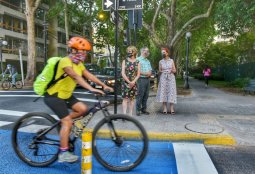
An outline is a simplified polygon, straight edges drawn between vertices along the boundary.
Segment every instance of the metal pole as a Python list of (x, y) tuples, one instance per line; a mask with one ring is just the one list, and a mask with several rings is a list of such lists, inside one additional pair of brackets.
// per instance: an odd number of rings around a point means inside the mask
[(47, 61), (47, 28), (48, 24), (46, 22), (46, 13), (44, 13), (44, 20), (43, 24), (44, 30), (44, 67), (46, 65)]
[(24, 73), (23, 66), (22, 53), (20, 48), (19, 50), (20, 64), (21, 71), (22, 81), (24, 87)]
[(119, 1), (116, 1), (115, 6), (115, 51), (114, 58), (115, 74), (115, 81), (114, 92), (115, 90), (114, 95), (114, 114), (117, 114), (117, 89), (118, 91), (117, 84), (117, 69), (118, 63), (117, 65), (118, 55), (118, 19), (119, 21), (118, 5)]
[(134, 15), (137, 15), (137, 12), (136, 14), (134, 9), (133, 12), (133, 18), (134, 32), (134, 46), (136, 46), (136, 41), (137, 43), (136, 39), (137, 41), (136, 31), (137, 33), (137, 27), (136, 29), (137, 26), (136, 19), (134, 19), (138, 17)]
[(0, 54), (1, 66), (1, 70), (3, 76), (3, 64), (2, 51), (2, 40), (0, 38)]
[(188, 36), (187, 38), (186, 53), (186, 63), (185, 78), (185, 82), (184, 87), (185, 89), (189, 89), (189, 82), (188, 79), (189, 81), (188, 77), (189, 75), (188, 70), (188, 66), (189, 60), (188, 62), (189, 52), (189, 43), (190, 39)]

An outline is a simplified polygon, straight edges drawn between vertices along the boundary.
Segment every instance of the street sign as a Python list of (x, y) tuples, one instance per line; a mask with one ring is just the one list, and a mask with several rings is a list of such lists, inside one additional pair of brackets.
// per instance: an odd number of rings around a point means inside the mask
[(110, 11), (111, 9), (115, 9), (116, 0), (103, 0), (102, 2), (103, 10), (106, 11)]
[(119, 0), (118, 10), (125, 10), (138, 9), (142, 9), (143, 7), (143, 0)]

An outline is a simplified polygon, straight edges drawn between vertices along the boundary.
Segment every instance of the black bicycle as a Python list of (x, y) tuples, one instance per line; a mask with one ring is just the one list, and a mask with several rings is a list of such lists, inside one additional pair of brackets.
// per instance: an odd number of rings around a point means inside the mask
[[(148, 149), (148, 137), (143, 125), (131, 116), (120, 114), (111, 115), (107, 108), (111, 102), (102, 101), (99, 94), (95, 94), (98, 101), (88, 112), (85, 116), (75, 120), (69, 142), (70, 151), (74, 151), (76, 141), (78, 137), (81, 137), (83, 130), (97, 111), (102, 110), (104, 118), (95, 125), (92, 134), (93, 139), (92, 144), (92, 148), (93, 154), (99, 163), (110, 170), (122, 172), (131, 170), (140, 164), (146, 156)], [(31, 166), (42, 167), (50, 165), (57, 160), (59, 151), (60, 139), (58, 135), (60, 128), (60, 122), (47, 113), (37, 112), (29, 113), (20, 118), (15, 124), (12, 134), (12, 144), (16, 153), (20, 159)]]
[(2, 89), (7, 90), (8, 90), (12, 87), (15, 88), (20, 89), (24, 86), (23, 85), (22, 81), (18, 80), (14, 83), (16, 84), (12, 84), (12, 77), (4, 77), (4, 78), (1, 85)]

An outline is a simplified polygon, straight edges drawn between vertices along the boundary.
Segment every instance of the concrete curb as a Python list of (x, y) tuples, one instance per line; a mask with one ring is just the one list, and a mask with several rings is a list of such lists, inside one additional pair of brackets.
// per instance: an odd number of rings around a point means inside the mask
[(236, 140), (231, 136), (226, 134), (209, 134), (183, 133), (162, 133), (148, 132), (149, 139), (152, 140), (158, 140), (165, 141), (163, 140), (178, 141), (202, 141), (204, 144), (209, 145), (234, 145), (236, 144)]
[[(150, 141), (156, 140), (159, 141), (201, 141), (205, 144), (208, 145), (223, 145), (232, 146), (236, 144), (236, 140), (231, 136), (227, 134), (210, 134), (182, 133), (173, 133), (147, 132)], [(120, 135), (126, 136), (124, 137), (134, 139), (141, 137), (139, 136), (140, 134), (136, 131), (123, 130), (125, 131), (118, 130), (119, 135)], [(99, 135), (98, 136), (102, 138), (110, 138), (110, 134), (108, 130), (101, 130)], [(87, 131), (92, 131), (92, 129), (87, 129)]]

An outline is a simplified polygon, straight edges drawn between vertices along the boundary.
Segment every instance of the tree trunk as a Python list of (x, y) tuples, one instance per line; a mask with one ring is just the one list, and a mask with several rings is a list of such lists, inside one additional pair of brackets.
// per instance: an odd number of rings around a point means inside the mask
[(31, 86), (33, 83), (35, 76), (36, 69), (35, 48), (35, 12), (39, 5), (41, 1), (42, 0), (35, 0), (37, 1), (31, 0), (27, 0), (25, 1), (26, 5), (26, 9), (25, 13), (27, 21), (27, 31), (28, 49), (27, 68), (27, 73), (25, 81), (25, 84)]
[[(65, 23), (65, 27), (66, 37), (66, 41), (70, 40), (69, 39), (69, 29), (68, 14), (68, 7), (67, 0), (64, 0), (64, 9)], [(68, 53), (68, 46), (66, 46), (66, 49)]]
[(29, 11), (31, 12), (27, 12), (27, 24), (28, 42), (28, 50), (27, 67), (27, 73), (25, 81), (26, 85), (31, 85), (33, 82), (35, 77), (36, 67), (35, 50), (36, 50), (35, 45), (35, 19), (33, 11)]
[[(47, 57), (49, 58), (51, 57), (58, 56), (58, 46), (57, 48), (58, 40), (58, 34), (57, 30), (58, 24), (58, 19), (57, 15), (55, 15), (53, 16), (49, 19), (48, 36), (48, 41), (49, 39), (48, 45), (48, 53)], [(56, 6), (56, 1), (50, 1), (49, 4), (50, 7)]]

